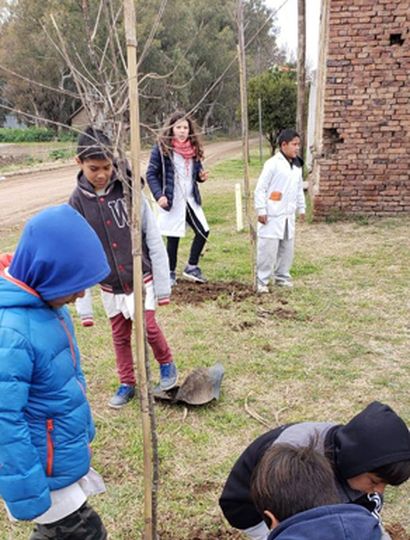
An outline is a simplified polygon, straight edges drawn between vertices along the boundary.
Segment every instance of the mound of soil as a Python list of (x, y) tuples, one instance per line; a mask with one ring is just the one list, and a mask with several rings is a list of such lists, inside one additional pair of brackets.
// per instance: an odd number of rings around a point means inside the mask
[(178, 280), (177, 284), (172, 291), (172, 302), (178, 304), (199, 304), (211, 300), (215, 300), (221, 297), (234, 302), (239, 302), (255, 294), (252, 285), (234, 281), (226, 282), (213, 282), (202, 284), (182, 280)]

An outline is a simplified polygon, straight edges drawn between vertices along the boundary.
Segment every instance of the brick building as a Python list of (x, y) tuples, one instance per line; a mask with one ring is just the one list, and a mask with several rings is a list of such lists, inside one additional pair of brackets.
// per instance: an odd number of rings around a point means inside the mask
[(313, 149), (313, 170), (308, 180), (316, 219), (357, 215), (388, 215), (410, 213), (410, 0), (322, 0), (321, 43), (317, 85), (317, 105)]

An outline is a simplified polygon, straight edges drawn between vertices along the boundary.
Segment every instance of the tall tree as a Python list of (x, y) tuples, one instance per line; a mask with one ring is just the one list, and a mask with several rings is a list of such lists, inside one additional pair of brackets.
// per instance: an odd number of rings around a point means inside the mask
[[(85, 76), (94, 82), (94, 92), (89, 100), (81, 94), (81, 102), (91, 109), (97, 107), (100, 95), (118, 95), (126, 78), (121, 58), (125, 50), (120, 0), (16, 0), (9, 3), (9, 7), (0, 32), (0, 75), (6, 79), (5, 94), (16, 107), (29, 113), (64, 123), (80, 102), (78, 78)], [(237, 122), (236, 115), (239, 99), (237, 82), (235, 0), (152, 0), (137, 4), (138, 22), (137, 30), (140, 58), (141, 122), (150, 132), (163, 124), (164, 117), (176, 108), (192, 109), (204, 130), (219, 128), (226, 129)], [(280, 55), (276, 45), (274, 19), (261, 0), (246, 0), (245, 5), (245, 41), (247, 45), (247, 69), (251, 75), (275, 63)], [(92, 118), (98, 117), (97, 111), (90, 111)], [(103, 116), (111, 113), (103, 107)], [(50, 39), (57, 45), (52, 47)], [(54, 26), (50, 15), (54, 16)]]
[(294, 126), (296, 118), (296, 97), (297, 93), (295, 75), (295, 69), (289, 65), (282, 68), (275, 68), (264, 73), (249, 80), (249, 92), (248, 96), (249, 102), (249, 117), (250, 127), (254, 129), (258, 129), (259, 120), (258, 117), (258, 98), (260, 98), (262, 103), (263, 129), (264, 134), (271, 146), (272, 154), (275, 152), (277, 134), (281, 129)]

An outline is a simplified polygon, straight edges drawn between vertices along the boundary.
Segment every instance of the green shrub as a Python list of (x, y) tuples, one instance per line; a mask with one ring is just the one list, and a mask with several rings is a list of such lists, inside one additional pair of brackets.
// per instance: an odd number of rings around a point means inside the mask
[(74, 156), (75, 156), (75, 149), (56, 149), (49, 152), (48, 157), (51, 160), (55, 160), (68, 159)]
[(64, 130), (58, 134), (58, 141), (63, 142), (67, 142), (76, 141), (78, 136), (77, 132), (72, 131), (68, 130)]
[(55, 134), (51, 129), (45, 128), (41, 128), (31, 127), (29, 128), (0, 128), (0, 142), (7, 143), (34, 142), (44, 142), (53, 140)]

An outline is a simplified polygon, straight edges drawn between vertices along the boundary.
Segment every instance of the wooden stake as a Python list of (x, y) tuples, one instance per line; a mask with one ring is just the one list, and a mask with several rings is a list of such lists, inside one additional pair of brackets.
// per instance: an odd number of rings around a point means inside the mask
[(137, 49), (135, 4), (133, 0), (124, 0), (124, 16), (127, 47), (127, 55), (130, 113), (131, 143), (131, 163), (133, 176), (132, 191), (132, 233), (133, 267), (134, 301), (135, 308), (134, 319), (135, 346), (143, 433), (144, 489), (144, 540), (155, 540), (156, 525), (153, 520), (153, 510), (152, 506), (153, 494), (153, 455), (151, 433), (151, 414), (149, 404), (148, 384), (146, 366), (144, 320), (143, 296), (142, 255), (141, 230), (141, 193), (140, 170), (140, 140), (139, 103), (137, 71)]
[(249, 228), (250, 243), (251, 251), (252, 281), (256, 288), (255, 255), (255, 230), (253, 216), (254, 215), (249, 180), (249, 145), (248, 122), (247, 91), (246, 61), (245, 52), (244, 32), (243, 11), (243, 4), (242, 0), (237, 0), (238, 45), (238, 56), (240, 84), (241, 116), (242, 132), (242, 147), (244, 170), (244, 191), (246, 216)]
[(236, 214), (236, 218), (237, 232), (239, 232), (243, 230), (243, 221), (242, 204), (242, 200), (241, 187), (240, 183), (236, 183), (235, 186), (235, 198)]

